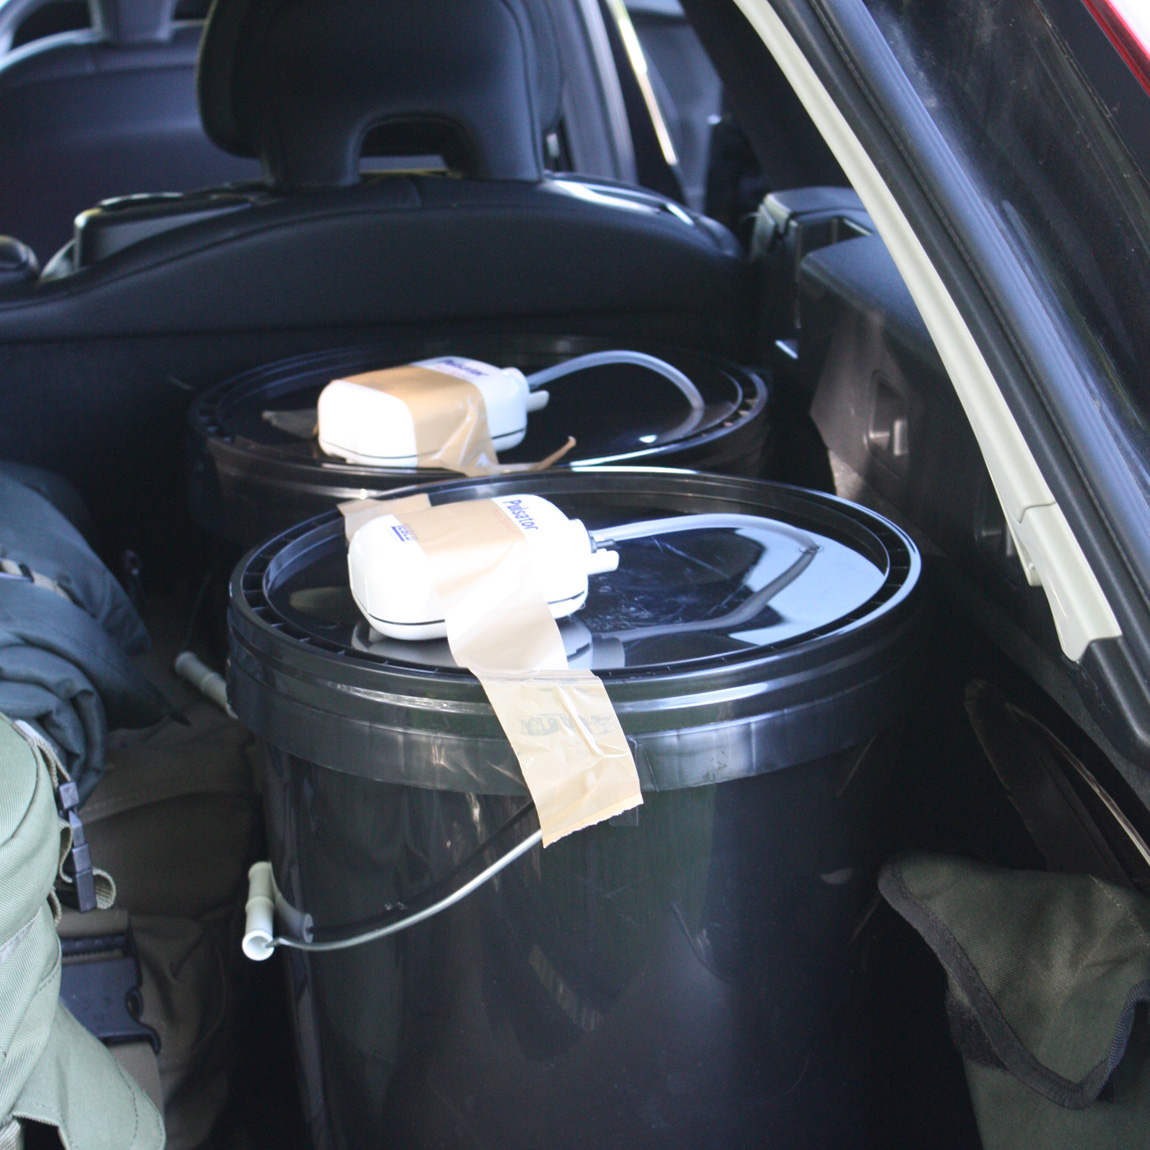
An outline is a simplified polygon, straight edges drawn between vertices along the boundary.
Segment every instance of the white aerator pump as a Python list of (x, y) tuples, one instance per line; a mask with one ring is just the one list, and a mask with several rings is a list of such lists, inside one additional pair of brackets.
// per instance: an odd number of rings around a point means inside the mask
[[(779, 575), (758, 590), (729, 615), (692, 624), (677, 623), (619, 633), (634, 638), (650, 633), (682, 633), (751, 620), (807, 567), (822, 547), (804, 531), (780, 522), (739, 514), (695, 514), (619, 525), (589, 533), (580, 520), (572, 520), (547, 499), (529, 493), (496, 497), (493, 501), (526, 537), (553, 617), (559, 620), (576, 612), (587, 602), (588, 576), (617, 570), (620, 556), (614, 547), (619, 542), (709, 528), (768, 530), (777, 537), (789, 538), (799, 547), (796, 559)], [(370, 520), (352, 536), (348, 557), (350, 587), (356, 604), (375, 630), (390, 638), (414, 641), (447, 637), (442, 605), (431, 581), (428, 560), (409, 530), (393, 515)]]
[[(382, 516), (367, 523), (354, 534), (349, 549), (349, 573), (352, 596), (375, 631), (392, 638), (414, 641), (446, 637), (443, 608), (431, 580), (428, 560), (409, 530), (394, 516)], [(526, 538), (553, 617), (559, 620), (582, 608), (587, 598), (589, 575), (614, 571), (618, 566), (618, 551), (597, 547), (581, 521), (570, 519), (546, 498), (529, 494), (496, 497), (493, 501)]]
[[(671, 383), (686, 399), (690, 409), (682, 424), (672, 431), (671, 436), (687, 435), (703, 418), (705, 403), (694, 383), (681, 370), (650, 354), (628, 350), (611, 350), (578, 356), (527, 376), (515, 367), (502, 368), (461, 356), (444, 356), (407, 364), (473, 383), (482, 397), (490, 436), (496, 453), (514, 449), (526, 436), (528, 415), (545, 407), (551, 398), (545, 386), (584, 370), (624, 364), (648, 369)], [(355, 464), (385, 467), (417, 467), (419, 463), (416, 428), (417, 418), (426, 426), (428, 412), (416, 415), (400, 397), (355, 378), (333, 380), (323, 390), (318, 398), (316, 426), (319, 446), (325, 453)], [(434, 454), (442, 444), (424, 444), (423, 455)]]
[[(325, 386), (319, 397), (317, 411), (318, 440), (322, 451), (353, 463), (394, 467), (417, 467), (416, 416), (401, 398), (351, 379), (338, 379)], [(550, 399), (547, 391), (530, 391), (527, 378), (517, 368), (501, 368), (463, 357), (438, 357), (409, 365), (467, 381), (475, 386), (482, 396), (492, 443), (497, 452), (518, 447), (527, 432), (527, 414), (544, 408)]]

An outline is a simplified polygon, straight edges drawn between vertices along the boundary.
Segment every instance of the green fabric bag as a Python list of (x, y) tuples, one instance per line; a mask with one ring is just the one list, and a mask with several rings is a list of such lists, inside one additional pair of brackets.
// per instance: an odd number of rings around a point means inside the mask
[(1006, 871), (963, 859), (914, 853), (898, 857), (884, 866), (879, 885), (886, 900), (926, 939), (948, 973), (947, 1014), (956, 1044), (963, 1055), (971, 1096), (985, 1150), (1114, 1150), (1150, 1146), (1150, 1030), (1145, 1003), (1150, 1002), (1150, 902), (1134, 891), (1087, 876)]
[(158, 1111), (97, 1039), (77, 1023), (59, 1000), (61, 957), (50, 899), (59, 859), (60, 832), (51, 778), (40, 753), (0, 714), (0, 1130), (14, 1117), (56, 1126), (66, 1150), (163, 1150), (165, 1131)]

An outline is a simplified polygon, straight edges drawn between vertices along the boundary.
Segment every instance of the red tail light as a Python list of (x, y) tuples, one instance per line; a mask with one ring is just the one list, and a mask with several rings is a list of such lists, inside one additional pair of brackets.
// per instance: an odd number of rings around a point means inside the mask
[(1104, 31), (1117, 51), (1146, 91), (1150, 95), (1150, 16), (1139, 7), (1139, 0), (1083, 0), (1084, 4)]

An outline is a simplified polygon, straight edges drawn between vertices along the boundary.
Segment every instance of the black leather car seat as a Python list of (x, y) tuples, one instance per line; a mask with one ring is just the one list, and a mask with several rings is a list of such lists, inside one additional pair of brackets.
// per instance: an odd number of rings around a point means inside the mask
[(106, 197), (143, 192), (182, 191), (260, 175), (256, 165), (226, 154), (207, 139), (200, 122), (195, 93), (195, 65), (203, 24), (171, 20), (174, 0), (97, 0), (95, 27), (36, 41), (10, 54), (0, 68), (0, 231), (28, 243), (43, 263), (71, 237), (75, 214)]
[[(207, 22), (199, 67), (199, 97), (207, 135), (234, 154), (261, 158), (264, 186), (242, 194), (189, 195), (173, 203), (118, 205), (84, 218), (77, 270), (26, 295), (0, 296), (0, 337), (41, 338), (47, 329), (75, 336), (261, 330), (338, 325), (388, 325), (418, 321), (550, 316), (567, 325), (575, 315), (658, 314), (681, 339), (731, 347), (746, 329), (745, 260), (727, 229), (650, 192), (571, 178), (551, 178), (543, 169), (544, 134), (558, 113), (561, 78), (543, 0), (216, 0)], [(441, 152), (453, 170), (452, 176), (398, 175), (361, 179), (360, 154), (365, 147), (394, 154)], [(85, 245), (88, 226), (111, 241)]]
[[(199, 88), (208, 132), (219, 144), (260, 157), (269, 179), (244, 195), (189, 195), (172, 204), (121, 206), (88, 215), (81, 236), (102, 220), (103, 237), (70, 273), (0, 292), (0, 410), (0, 455), (26, 462), (60, 460), (117, 546), (131, 547), (152, 565), (173, 549), (172, 508), (181, 500), (181, 444), (189, 391), (283, 356), (399, 336), (442, 339), (453, 333), (502, 331), (604, 336), (631, 344), (662, 342), (743, 355), (751, 329), (747, 262), (731, 232), (677, 204), (639, 189), (545, 174), (542, 159), (550, 92), (560, 83), (548, 52), (533, 41), (547, 32), (517, 0), (216, 0), (205, 31)], [(355, 160), (362, 143), (377, 152), (443, 154), (453, 175), (390, 174), (359, 178)]]
[(558, 121), (562, 78), (547, 0), (432, 0), (418, 4), (353, 0), (216, 0), (210, 13), (197, 77), (201, 112), (207, 135), (229, 153), (261, 159), (269, 184), (284, 190), (351, 186), (359, 182), (361, 148), (370, 133), (386, 149), (446, 147), (456, 170), (471, 178), (539, 181), (543, 173), (542, 137)]

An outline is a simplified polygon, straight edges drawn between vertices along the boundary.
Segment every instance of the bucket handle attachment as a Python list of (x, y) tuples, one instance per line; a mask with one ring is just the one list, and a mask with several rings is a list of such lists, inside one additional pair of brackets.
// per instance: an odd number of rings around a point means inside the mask
[[(249, 891), (246, 906), (246, 920), (242, 946), (244, 954), (253, 961), (265, 961), (280, 946), (314, 953), (341, 950), (371, 942), (398, 933), (439, 914), (462, 900), (542, 841), (542, 830), (538, 829), (466, 883), (432, 904), (399, 919), (349, 937), (315, 941), (312, 917), (289, 904), (276, 885), (270, 862), (256, 862), (249, 870)], [(277, 917), (290, 933), (275, 934), (275, 923)], [(533, 809), (529, 806), (511, 821), (513, 825), (527, 811)]]
[(310, 942), (313, 936), (313, 921), (310, 915), (299, 911), (289, 903), (278, 889), (270, 862), (265, 860), (254, 863), (248, 870), (249, 887), (245, 910), (246, 917), (242, 948), (245, 955), (254, 961), (263, 961), (270, 957), (276, 945), (283, 941), (274, 935), (275, 914), (301, 941)]

